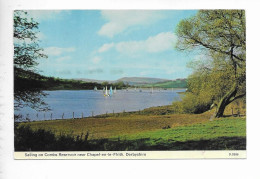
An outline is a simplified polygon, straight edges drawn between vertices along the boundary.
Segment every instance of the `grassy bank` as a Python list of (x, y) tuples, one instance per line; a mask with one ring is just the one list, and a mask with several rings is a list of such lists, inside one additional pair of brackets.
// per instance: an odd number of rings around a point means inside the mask
[(173, 81), (168, 81), (155, 83), (142, 85), (142, 87), (147, 87), (152, 88), (150, 87), (161, 88), (187, 88), (187, 79), (177, 79)]
[[(44, 121), (25, 123), (20, 123), (16, 132), (16, 150), (205, 150), (246, 149), (246, 122), (245, 117), (227, 117), (208, 121), (213, 112), (208, 112), (201, 114), (158, 114), (150, 113), (144, 110), (140, 112), (127, 113), (123, 113), (105, 116), (100, 116), (95, 118), (73, 119), (49, 121)], [(165, 110), (164, 106), (157, 109), (160, 110)], [(153, 111), (157, 110), (147, 109)]]
[[(151, 148), (164, 149), (176, 149), (176, 144), (182, 144), (182, 146), (177, 146), (183, 149), (187, 149), (191, 148), (196, 149), (245, 149), (245, 143), (246, 129), (245, 118), (223, 118), (216, 120), (207, 122), (203, 122), (195, 124), (176, 127), (163, 130), (149, 131), (131, 135), (120, 136), (120, 138), (127, 140), (149, 139), (146, 142), (146, 146), (150, 146)], [(237, 141), (234, 139), (240, 139)], [(241, 141), (243, 138), (244, 142)], [(230, 145), (232, 143), (235, 145)]]
[(179, 126), (194, 125), (192, 124), (207, 122), (212, 114), (210, 113), (206, 113), (197, 115), (195, 114), (178, 114), (158, 115), (150, 114), (148, 115), (132, 113), (121, 113), (119, 114), (111, 114), (106, 117), (105, 115), (97, 117), (92, 117), (80, 119), (52, 120), (54, 121), (41, 121), (26, 123), (21, 123), (20, 125), (30, 126), (33, 130), (42, 129), (48, 130), (53, 132), (54, 134), (59, 135), (59, 134), (80, 135), (83, 133), (89, 132), (89, 139), (93, 139), (110, 138), (116, 136), (132, 134), (138, 133), (146, 131), (151, 131), (161, 129), (169, 126), (172, 128)]

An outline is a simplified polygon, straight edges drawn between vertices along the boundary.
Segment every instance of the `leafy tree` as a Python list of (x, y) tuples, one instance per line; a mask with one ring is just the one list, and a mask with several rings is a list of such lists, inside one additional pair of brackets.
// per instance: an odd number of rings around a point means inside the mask
[(26, 106), (28, 106), (37, 110), (44, 110), (48, 109), (47, 106), (41, 98), (46, 95), (42, 90), (43, 85), (40, 81), (44, 78), (37, 73), (36, 67), (38, 64), (37, 60), (40, 58), (47, 58), (47, 56), (42, 53), (43, 49), (39, 47), (39, 41), (37, 37), (38, 22), (34, 21), (31, 17), (30, 20), (27, 16), (27, 12), (23, 11), (14, 11), (14, 24), (13, 28), (14, 46), (14, 58), (13, 56), (14, 64), (14, 106), (16, 110), (18, 110)]
[(197, 95), (209, 103), (216, 105), (216, 110), (215, 117), (222, 117), (226, 106), (237, 99), (245, 96), (246, 80), (246, 39), (245, 16), (245, 12), (242, 10), (200, 10), (195, 16), (181, 21), (178, 25), (177, 32), (178, 38), (177, 49), (182, 50), (201, 50), (204, 54), (204, 58), (192, 65), (196, 71), (189, 77), (189, 90), (192, 94)]
[(100, 84), (103, 86), (108, 86), (110, 84), (106, 81), (105, 81)]
[(123, 81), (118, 81), (120, 82), (116, 82), (114, 85), (118, 88), (116, 89), (121, 89), (125, 87), (125, 85)]

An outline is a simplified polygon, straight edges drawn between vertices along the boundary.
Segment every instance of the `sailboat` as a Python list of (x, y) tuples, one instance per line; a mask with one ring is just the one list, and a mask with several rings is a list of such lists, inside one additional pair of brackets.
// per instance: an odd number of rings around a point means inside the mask
[(114, 93), (115, 95), (116, 92), (116, 88), (115, 86)]
[(135, 90), (136, 92), (136, 88), (135, 86)]
[(139, 92), (142, 92), (142, 90), (139, 86)]
[(113, 92), (112, 86), (110, 86), (110, 89), (109, 96), (112, 96)]
[(104, 96), (109, 96), (107, 89), (107, 87), (106, 85), (105, 92)]
[(95, 85), (94, 90), (95, 91), (97, 91), (97, 87)]

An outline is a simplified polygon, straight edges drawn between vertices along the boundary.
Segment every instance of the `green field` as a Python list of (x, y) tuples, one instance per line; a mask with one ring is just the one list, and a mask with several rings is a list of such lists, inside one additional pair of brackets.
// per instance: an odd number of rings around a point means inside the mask
[(141, 87), (148, 87), (163, 88), (187, 88), (187, 80), (185, 79), (181, 79), (183, 80), (178, 80), (170, 81), (162, 82), (150, 84), (146, 84)]
[[(184, 145), (179, 147), (183, 149), (189, 149), (189, 147), (195, 148), (197, 149), (202, 145), (201, 147), (206, 147), (206, 149), (219, 149), (220, 145), (225, 149), (232, 149), (238, 147), (240, 149), (245, 148), (245, 141), (239, 144), (240, 140), (246, 136), (246, 127), (245, 129), (246, 124), (244, 118), (223, 118), (218, 120), (195, 124), (193, 125), (183, 126), (172, 128), (146, 132), (138, 133), (138, 134), (119, 136), (126, 140), (131, 140), (133, 141), (141, 139), (150, 139), (146, 141), (146, 145), (152, 148), (157, 148), (174, 149), (176, 146), (173, 145), (177, 143)], [(228, 146), (230, 142), (236, 143), (236, 147), (232, 146)], [(208, 143), (208, 146), (204, 146), (200, 143)], [(192, 144), (194, 146), (188, 146)]]
[[(208, 112), (201, 114), (163, 114), (165, 115), (138, 113), (129, 113), (111, 114), (107, 116), (103, 116), (80, 119), (74, 119), (22, 123), (18, 124), (16, 139), (27, 140), (23, 142), (18, 140), (16, 150), (27, 150), (26, 146), (22, 147), (18, 146), (27, 142), (30, 149), (39, 150), (128, 150), (205, 150), (246, 149), (246, 122), (245, 117), (226, 117), (209, 121), (212, 112)], [(48, 140), (47, 144), (38, 142)], [(31, 131), (28, 131), (25, 126), (29, 126)], [(19, 139), (18, 135), (26, 135)], [(19, 133), (19, 129), (24, 131)], [(46, 139), (45, 135), (50, 136)]]

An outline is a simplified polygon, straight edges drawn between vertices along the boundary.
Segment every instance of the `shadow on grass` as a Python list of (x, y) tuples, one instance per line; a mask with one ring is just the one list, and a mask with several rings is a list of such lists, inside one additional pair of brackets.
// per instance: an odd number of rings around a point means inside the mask
[(106, 139), (88, 140), (88, 133), (83, 135), (74, 137), (74, 136), (60, 134), (60, 136), (55, 136), (53, 132), (40, 129), (34, 131), (28, 126), (23, 126), (15, 129), (15, 151), (144, 151), (167, 150), (175, 151), (182, 150), (246, 150), (246, 137), (221, 137), (207, 140), (189, 141), (182, 142), (171, 140), (161, 142), (161, 140), (154, 140), (149, 138), (134, 140), (122, 140), (118, 139), (116, 140)]

